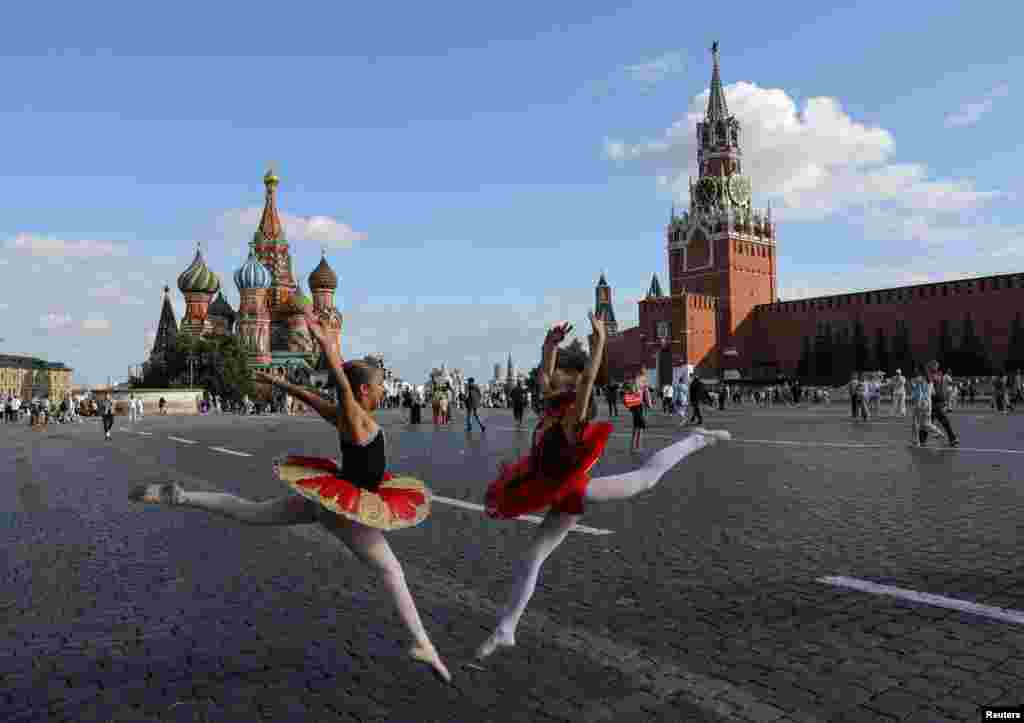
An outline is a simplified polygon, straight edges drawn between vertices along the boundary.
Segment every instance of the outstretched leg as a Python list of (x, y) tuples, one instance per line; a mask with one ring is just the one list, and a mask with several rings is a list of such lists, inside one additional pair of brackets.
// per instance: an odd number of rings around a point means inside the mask
[(413, 639), (414, 644), (409, 653), (413, 659), (430, 665), (436, 674), (448, 683), (452, 678), (428, 636), (407, 585), (402, 567), (380, 530), (353, 522), (339, 515), (324, 515), (321, 519), (321, 525), (340, 540), (365, 564), (376, 572), (392, 597), (400, 618)]
[(289, 495), (260, 502), (249, 500), (227, 493), (214, 492), (186, 491), (175, 483), (159, 485), (139, 485), (128, 494), (131, 500), (145, 503), (192, 507), (214, 513), (245, 524), (254, 525), (288, 525), (311, 524), (319, 520), (319, 505), (298, 495)]
[(637, 470), (621, 474), (594, 478), (588, 483), (585, 496), (586, 501), (602, 502), (626, 499), (653, 488), (668, 471), (686, 457), (712, 444), (718, 439), (729, 439), (730, 435), (723, 430), (708, 431), (698, 430), (692, 435), (661, 450), (653, 455)]
[(500, 646), (514, 646), (517, 626), (534, 592), (541, 567), (549, 555), (560, 545), (573, 525), (580, 519), (580, 515), (572, 515), (551, 511), (544, 518), (531, 544), (520, 563), (513, 585), (511, 598), (499, 617), (498, 625), (489, 638), (478, 648), (477, 657), (484, 658), (490, 655)]

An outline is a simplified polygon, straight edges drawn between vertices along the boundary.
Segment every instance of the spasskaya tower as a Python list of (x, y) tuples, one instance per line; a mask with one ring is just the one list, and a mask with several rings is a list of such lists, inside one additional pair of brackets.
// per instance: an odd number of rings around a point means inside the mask
[(775, 230), (771, 220), (771, 207), (763, 211), (753, 207), (751, 199), (751, 180), (742, 173), (741, 124), (728, 110), (720, 74), (718, 45), (715, 41), (711, 49), (713, 63), (709, 97), (704, 121), (696, 125), (698, 178), (690, 181), (688, 210), (677, 216), (674, 209), (666, 232), (671, 296), (687, 293), (717, 297), (716, 343), (719, 369), (750, 369), (752, 364), (750, 338), (752, 334), (749, 318), (755, 306), (774, 302), (777, 296)]

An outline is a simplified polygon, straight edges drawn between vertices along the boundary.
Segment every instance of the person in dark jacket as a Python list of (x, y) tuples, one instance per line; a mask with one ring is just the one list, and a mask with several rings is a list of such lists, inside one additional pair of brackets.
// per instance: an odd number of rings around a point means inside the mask
[(467, 381), (467, 389), (465, 394), (466, 414), (466, 432), (471, 431), (472, 427), (472, 421), (474, 417), (479, 425), (482, 432), (486, 430), (478, 415), (478, 409), (482, 398), (482, 394), (480, 388), (475, 382), (474, 378), (470, 377)]
[(700, 407), (701, 403), (707, 398), (707, 390), (700, 378), (695, 375), (690, 383), (689, 394), (691, 413), (690, 423), (703, 424), (703, 419)]
[(114, 421), (114, 409), (112, 399), (109, 393), (101, 402), (100, 409), (105, 437), (109, 441), (111, 438), (111, 431)]

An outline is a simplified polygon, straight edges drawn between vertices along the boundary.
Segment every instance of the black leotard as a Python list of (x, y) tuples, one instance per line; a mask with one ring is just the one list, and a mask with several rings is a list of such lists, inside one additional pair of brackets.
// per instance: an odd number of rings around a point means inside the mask
[(375, 491), (383, 478), (386, 468), (386, 453), (383, 429), (378, 428), (378, 432), (366, 445), (358, 445), (339, 438), (342, 455), (342, 467), (340, 477), (362, 488)]

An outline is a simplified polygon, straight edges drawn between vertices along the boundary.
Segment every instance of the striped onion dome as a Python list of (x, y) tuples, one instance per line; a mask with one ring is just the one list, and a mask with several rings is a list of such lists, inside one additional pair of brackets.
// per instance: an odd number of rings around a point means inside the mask
[(201, 250), (197, 248), (196, 255), (191, 264), (178, 278), (178, 288), (183, 293), (216, 293), (221, 289), (220, 281), (216, 274), (208, 268), (203, 258)]
[(310, 290), (325, 289), (337, 290), (338, 278), (327, 262), (324, 253), (319, 264), (309, 276), (308, 279)]
[(234, 281), (239, 290), (258, 289), (265, 289), (271, 287), (273, 280), (271, 273), (256, 257), (254, 244), (250, 242), (250, 251), (246, 262), (234, 273)]

